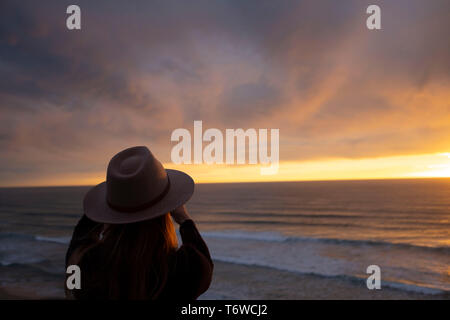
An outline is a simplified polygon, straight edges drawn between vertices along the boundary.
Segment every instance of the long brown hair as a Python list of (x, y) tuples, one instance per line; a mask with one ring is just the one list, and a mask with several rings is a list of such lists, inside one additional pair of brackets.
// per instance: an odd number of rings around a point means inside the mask
[(177, 239), (173, 223), (168, 213), (160, 217), (145, 221), (127, 224), (99, 225), (87, 234), (84, 244), (75, 249), (69, 260), (71, 264), (79, 265), (81, 270), (82, 288), (71, 292), (73, 298), (139, 299), (154, 299), (158, 298), (168, 279), (170, 260), (177, 248)]

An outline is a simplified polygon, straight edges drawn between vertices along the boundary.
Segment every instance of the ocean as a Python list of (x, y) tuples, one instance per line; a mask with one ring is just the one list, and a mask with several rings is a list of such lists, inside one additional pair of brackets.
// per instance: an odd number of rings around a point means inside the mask
[[(214, 260), (249, 266), (259, 266), (301, 274), (363, 282), (367, 280), (366, 268), (372, 264), (381, 268), (381, 286), (401, 290), (418, 292), (431, 295), (450, 292), (450, 179), (418, 179), (414, 180), (392, 180), (211, 184), (198, 184), (193, 197), (187, 206), (209, 247)], [(47, 187), (43, 188), (0, 188), (0, 287), (38, 292), (43, 296), (61, 296), (63, 291), (64, 255), (74, 226), (82, 214), (82, 199), (89, 187)]]

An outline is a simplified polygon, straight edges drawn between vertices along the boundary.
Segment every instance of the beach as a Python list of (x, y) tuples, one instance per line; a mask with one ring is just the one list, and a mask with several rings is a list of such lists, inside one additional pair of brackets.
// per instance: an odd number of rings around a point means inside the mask
[[(306, 300), (311, 299), (326, 300), (379, 299), (383, 300), (434, 299), (450, 299), (448, 295), (440, 294), (430, 295), (387, 288), (379, 290), (368, 290), (364, 281), (356, 282), (350, 282), (340, 279), (323, 278), (311, 275), (302, 275), (264, 267), (250, 266), (215, 261), (213, 280), (209, 290), (201, 296), (199, 300), (238, 300), (242, 299), (289, 300)], [(41, 295), (37, 285), (34, 290), (17, 287), (0, 288), (0, 299), (64, 299), (64, 294), (62, 288), (58, 295)], [(54, 282), (54, 287), (62, 284)]]
[(200, 299), (250, 299), (285, 300), (307, 300), (311, 299), (326, 300), (336, 300), (369, 299), (396, 300), (419, 299), (449, 299), (449, 294), (442, 294), (430, 295), (387, 288), (383, 288), (380, 290), (368, 290), (364, 281), (350, 282), (342, 279), (324, 278), (312, 275), (304, 275), (262, 267), (252, 266), (245, 266), (231, 263), (215, 262), (214, 278), (210, 288)]

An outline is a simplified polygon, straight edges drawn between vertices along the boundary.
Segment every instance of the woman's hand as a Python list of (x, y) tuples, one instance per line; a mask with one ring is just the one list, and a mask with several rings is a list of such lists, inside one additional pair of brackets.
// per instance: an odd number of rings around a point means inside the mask
[(179, 207), (170, 212), (171, 215), (174, 221), (180, 225), (186, 220), (191, 219), (184, 205), (183, 205)]

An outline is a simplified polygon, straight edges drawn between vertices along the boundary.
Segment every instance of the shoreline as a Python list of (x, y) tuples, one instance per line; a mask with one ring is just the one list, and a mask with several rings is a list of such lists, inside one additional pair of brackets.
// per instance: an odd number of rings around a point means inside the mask
[[(446, 293), (442, 294), (428, 294), (397, 289), (383, 286), (381, 290), (368, 290), (364, 281), (358, 282), (350, 281), (338, 278), (326, 278), (315, 275), (306, 275), (259, 266), (251, 266), (219, 261), (214, 261), (214, 270), (213, 279), (209, 289), (198, 300), (239, 300), (243, 299), (254, 300), (370, 300), (408, 300), (412, 299), (423, 300), (450, 300), (450, 295)], [(0, 300), (56, 300), (64, 299), (64, 294), (62, 288), (59, 292), (60, 283), (53, 281), (42, 283), (31, 282), (29, 286), (24, 286), (19, 284), (6, 287), (0, 285)], [(38, 288), (45, 286), (44, 294), (39, 294)]]
[(422, 300), (450, 300), (450, 295), (446, 293), (440, 294), (428, 294), (386, 287), (379, 290), (368, 290), (364, 281), (360, 283), (337, 278), (326, 278), (316, 275), (307, 275), (258, 266), (250, 266), (226, 262), (215, 261), (213, 280), (209, 289), (198, 299), (224, 299), (237, 300), (241, 299), (256, 300), (369, 300), (409, 300), (413, 299)]

